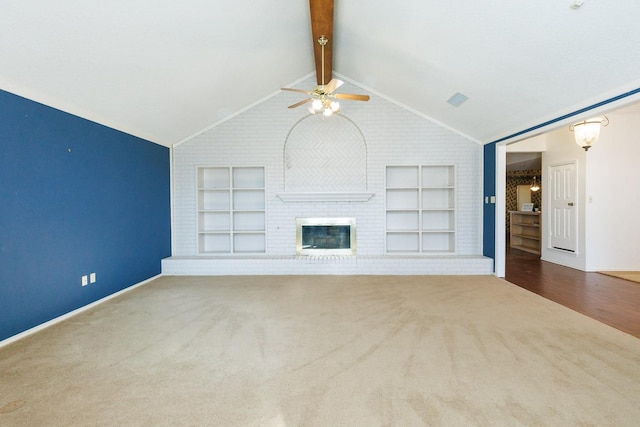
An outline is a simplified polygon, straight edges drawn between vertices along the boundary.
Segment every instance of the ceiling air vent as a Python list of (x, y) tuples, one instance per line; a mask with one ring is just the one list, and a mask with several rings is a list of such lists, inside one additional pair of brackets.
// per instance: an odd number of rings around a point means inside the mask
[(459, 107), (461, 105), (470, 98), (465, 95), (461, 93), (457, 92), (447, 100), (447, 104), (448, 103), (455, 107)]

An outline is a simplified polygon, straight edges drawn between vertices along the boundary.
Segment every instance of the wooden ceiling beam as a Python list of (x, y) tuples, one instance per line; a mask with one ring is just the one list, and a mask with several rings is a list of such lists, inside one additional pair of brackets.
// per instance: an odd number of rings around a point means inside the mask
[[(309, 0), (314, 53), (316, 69), (317, 83), (319, 85), (327, 84), (332, 78), (332, 63), (333, 41), (334, 2), (335, 0)], [(326, 37), (328, 41), (325, 46), (324, 51), (324, 83), (322, 80), (322, 49), (317, 40), (322, 36)]]

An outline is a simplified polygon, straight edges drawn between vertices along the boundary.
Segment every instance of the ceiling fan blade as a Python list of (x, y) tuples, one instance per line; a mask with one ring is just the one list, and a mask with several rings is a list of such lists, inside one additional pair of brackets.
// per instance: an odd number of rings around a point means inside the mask
[(369, 95), (349, 94), (333, 94), (332, 96), (339, 99), (343, 99), (361, 101), (369, 101), (370, 97)]
[(340, 80), (336, 79), (332, 79), (324, 88), (324, 92), (328, 94), (332, 93), (333, 92), (338, 88), (344, 84), (344, 82)]
[(302, 93), (309, 95), (310, 95), (314, 94), (311, 92), (299, 89), (292, 88), (288, 88), (284, 87), (286, 88), (281, 88), (281, 90)]
[(308, 98), (304, 100), (294, 104), (291, 105), (287, 108), (291, 108), (290, 109), (298, 107), (307, 103), (311, 102), (313, 100), (310, 98)]
[[(334, 16), (334, 0), (309, 0), (311, 21), (312, 37), (316, 70), (317, 84), (322, 85), (331, 80), (332, 76), (332, 54), (333, 38)], [(322, 69), (322, 52), (321, 45), (318, 44), (318, 39), (322, 36), (329, 39), (324, 48), (324, 75), (325, 81), (322, 81), (323, 70)]]

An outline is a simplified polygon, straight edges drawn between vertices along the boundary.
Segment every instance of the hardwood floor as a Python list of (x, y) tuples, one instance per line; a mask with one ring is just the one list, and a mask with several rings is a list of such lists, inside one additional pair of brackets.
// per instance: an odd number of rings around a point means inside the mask
[(640, 283), (616, 278), (597, 273), (588, 273), (541, 260), (538, 256), (514, 249), (508, 248), (506, 256), (506, 280), (519, 286), (634, 336), (640, 338)]

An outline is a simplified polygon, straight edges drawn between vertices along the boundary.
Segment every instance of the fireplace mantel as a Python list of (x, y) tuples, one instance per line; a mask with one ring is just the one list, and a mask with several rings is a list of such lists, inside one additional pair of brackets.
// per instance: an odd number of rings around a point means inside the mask
[(365, 202), (371, 199), (374, 195), (374, 193), (368, 192), (288, 192), (284, 193), (278, 193), (277, 195), (284, 203), (307, 202)]

